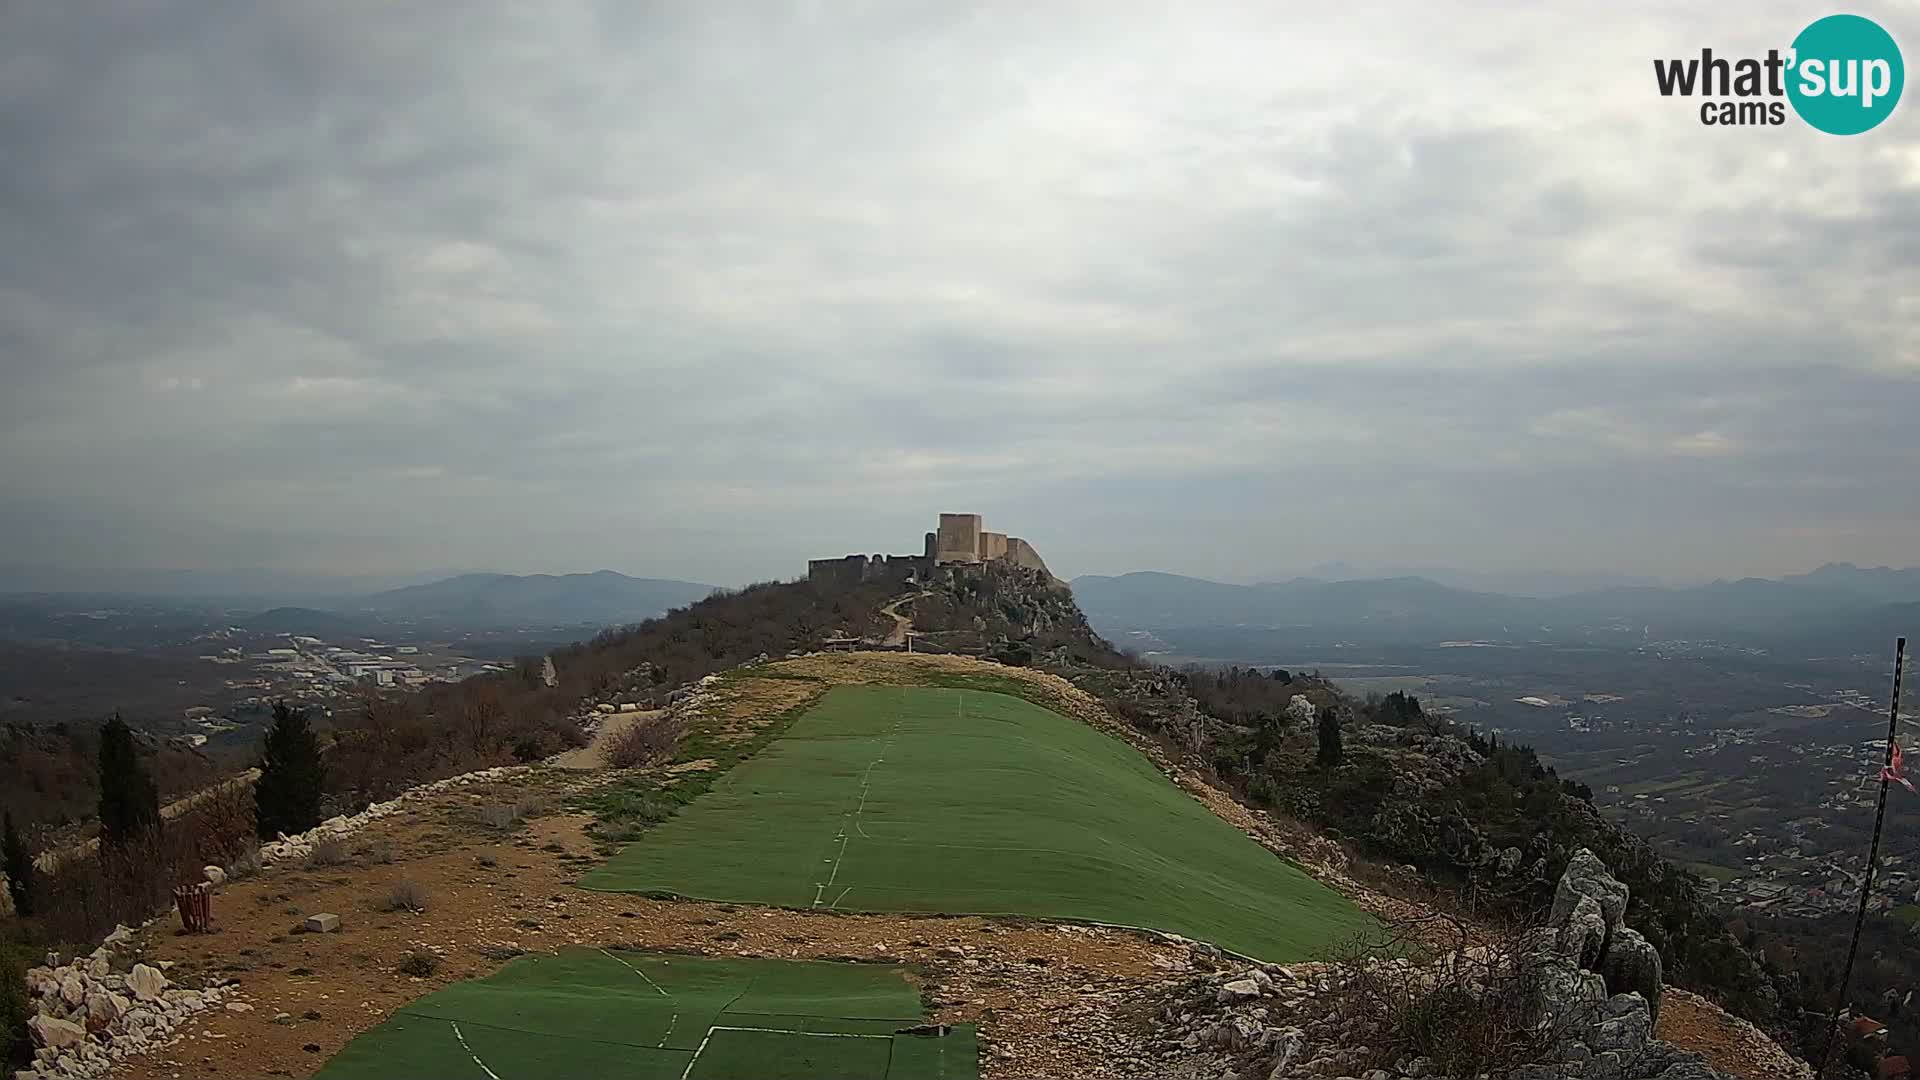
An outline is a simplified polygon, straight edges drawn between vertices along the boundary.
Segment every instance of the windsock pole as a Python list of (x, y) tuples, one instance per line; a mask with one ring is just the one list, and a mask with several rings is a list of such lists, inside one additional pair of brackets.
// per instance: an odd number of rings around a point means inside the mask
[(1853, 969), (1872, 889), (1888, 796), (1889, 778), (1893, 773), (1898, 733), (1899, 709), (1906, 638), (1897, 638), (1892, 693), (1890, 701), (1886, 761), (1879, 775), (1879, 796), (1874, 828), (1852, 936), (1825, 1044), (1815, 1076), (1824, 1077), (1838, 1031), (1842, 1012), (1846, 1006)]

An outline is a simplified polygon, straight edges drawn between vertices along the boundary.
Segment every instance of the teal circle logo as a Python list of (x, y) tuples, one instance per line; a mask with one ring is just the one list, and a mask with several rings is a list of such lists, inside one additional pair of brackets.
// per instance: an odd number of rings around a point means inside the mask
[(1879, 125), (1894, 111), (1904, 87), (1904, 67), (1900, 50), (1891, 35), (1874, 21), (1858, 15), (1840, 14), (1824, 17), (1809, 25), (1794, 39), (1788, 95), (1794, 110), (1810, 125), (1828, 134), (1851, 135), (1863, 133)]

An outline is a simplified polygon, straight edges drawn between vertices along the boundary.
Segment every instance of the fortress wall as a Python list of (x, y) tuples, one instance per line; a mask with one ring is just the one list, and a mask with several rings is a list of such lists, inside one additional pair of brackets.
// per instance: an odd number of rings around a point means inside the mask
[(896, 577), (904, 578), (910, 573), (923, 576), (930, 571), (932, 564), (927, 558), (917, 555), (854, 554), (842, 558), (808, 560), (808, 580), (816, 583), (833, 582), (850, 584)]
[(984, 560), (989, 561), (1005, 558), (1008, 551), (1008, 538), (1005, 534), (989, 532), (982, 532), (981, 537), (980, 557)]
[(865, 555), (849, 555), (841, 558), (808, 560), (808, 580), (817, 583), (835, 582), (856, 583), (865, 578), (868, 560)]
[(1009, 537), (1006, 541), (1006, 560), (1015, 565), (1050, 573), (1046, 565), (1033, 547), (1021, 538)]

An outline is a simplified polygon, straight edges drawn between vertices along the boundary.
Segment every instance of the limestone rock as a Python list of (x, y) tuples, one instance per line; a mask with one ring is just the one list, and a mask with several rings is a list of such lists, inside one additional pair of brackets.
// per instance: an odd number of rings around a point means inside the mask
[(1604, 953), (1608, 937), (1608, 928), (1601, 906), (1595, 898), (1584, 894), (1578, 896), (1564, 920), (1556, 919), (1555, 924), (1559, 929), (1558, 954), (1582, 968), (1591, 969), (1598, 964)]
[(43, 1015), (36, 1015), (27, 1020), (27, 1026), (39, 1046), (51, 1049), (57, 1049), (77, 1044), (86, 1038), (86, 1030), (81, 1025)]
[(1549, 918), (1550, 925), (1561, 926), (1572, 913), (1580, 896), (1590, 897), (1598, 903), (1608, 933), (1622, 926), (1629, 896), (1627, 887), (1612, 876), (1603, 863), (1589, 849), (1580, 848), (1570, 859), (1556, 890)]
[(86, 1009), (89, 1020), (89, 1026), (108, 1026), (119, 1020), (127, 1011), (130, 1005), (127, 999), (118, 994), (101, 991), (97, 991), (88, 995)]
[(1646, 1001), (1638, 993), (1625, 993), (1610, 998), (1604, 1008), (1604, 1016), (1588, 1034), (1585, 1041), (1596, 1054), (1613, 1051), (1631, 1055), (1643, 1050), (1651, 1038), (1652, 1021)]
[(1636, 993), (1647, 1002), (1651, 1020), (1657, 1023), (1663, 982), (1663, 965), (1658, 950), (1641, 934), (1630, 928), (1622, 928), (1609, 941), (1598, 967), (1612, 994)]
[(127, 978), (128, 988), (139, 1001), (152, 1001), (158, 998), (167, 986), (167, 978), (157, 969), (145, 964), (139, 964), (134, 966)]
[(304, 926), (305, 930), (310, 933), (329, 933), (338, 931), (341, 924), (340, 918), (337, 914), (329, 913), (317, 913), (306, 918)]
[(217, 865), (208, 865), (203, 868), (203, 876), (209, 885), (216, 887), (223, 885), (227, 880), (225, 871)]
[(1261, 989), (1258, 983), (1249, 977), (1230, 981), (1222, 985), (1218, 992), (1218, 999), (1222, 1004), (1255, 999), (1261, 996)]

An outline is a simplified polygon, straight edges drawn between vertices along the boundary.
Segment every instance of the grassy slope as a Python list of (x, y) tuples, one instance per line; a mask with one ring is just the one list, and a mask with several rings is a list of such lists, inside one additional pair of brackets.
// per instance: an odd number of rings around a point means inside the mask
[(731, 771), (714, 789), (583, 880), (585, 887), (838, 910), (1032, 915), (1156, 927), (1273, 960), (1306, 958), (1370, 924), (1348, 901), (1267, 852), (1167, 782), (1132, 747), (1015, 697), (953, 688), (838, 687), (768, 748)]
[[(693, 1080), (766, 1080), (771, 1077), (913, 1080), (974, 1076), (976, 1049), (970, 1028), (940, 1039), (892, 1035), (897, 1029), (925, 1021), (917, 993), (894, 966), (681, 956), (575, 949), (553, 956), (522, 957), (486, 979), (456, 984), (413, 1003), (347, 1047), (318, 1074), (318, 1080), (408, 1076), (482, 1076), (474, 1057), (501, 1076), (617, 1076), (645, 1080), (679, 1078), (699, 1050)], [(870, 1038), (810, 1036), (787, 1032), (856, 1034)], [(782, 1029), (775, 1031), (710, 1031), (715, 1027)]]

